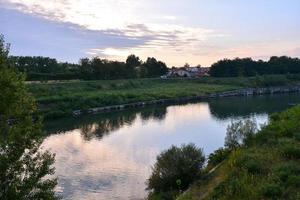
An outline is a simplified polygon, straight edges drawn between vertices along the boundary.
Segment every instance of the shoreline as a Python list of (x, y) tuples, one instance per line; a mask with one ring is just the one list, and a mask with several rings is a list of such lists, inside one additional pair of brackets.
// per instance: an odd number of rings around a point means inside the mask
[(219, 92), (206, 95), (195, 96), (178, 98), (162, 99), (150, 101), (139, 102), (109, 106), (100, 107), (92, 108), (85, 110), (76, 110), (72, 111), (72, 117), (79, 117), (85, 115), (97, 114), (110, 112), (130, 109), (135, 108), (141, 108), (152, 105), (164, 105), (168, 104), (181, 103), (198, 100), (202, 100), (215, 98), (219, 98), (239, 96), (252, 96), (270, 94), (291, 93), (295, 93), (300, 92), (300, 85), (294, 85), (290, 86), (267, 87), (259, 88), (247, 88), (228, 91), (223, 92)]

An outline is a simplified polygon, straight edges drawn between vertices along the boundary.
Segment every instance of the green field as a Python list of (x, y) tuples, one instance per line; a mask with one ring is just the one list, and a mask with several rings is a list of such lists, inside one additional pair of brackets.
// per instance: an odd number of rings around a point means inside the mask
[(210, 77), (199, 79), (140, 79), (118, 80), (81, 81), (59, 82), (27, 83), (29, 91), (37, 100), (40, 112), (47, 118), (54, 118), (66, 116), (70, 116), (73, 110), (83, 109), (84, 110), (89, 108), (145, 101), (192, 96), (203, 95), (218, 92), (232, 90), (247, 87), (256, 87), (280, 85), (293, 84), (298, 83), (298, 76), (290, 78), (289, 76), (269, 76), (265, 77), (241, 78), (210, 78)]

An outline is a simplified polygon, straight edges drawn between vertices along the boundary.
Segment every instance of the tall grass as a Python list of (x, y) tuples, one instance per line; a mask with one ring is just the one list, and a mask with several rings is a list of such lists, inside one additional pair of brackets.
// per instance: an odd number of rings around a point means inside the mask
[(207, 77), (200, 79), (139, 79), (117, 80), (82, 81), (63, 82), (35, 83), (27, 84), (29, 90), (35, 97), (39, 104), (40, 112), (49, 118), (70, 115), (72, 110), (82, 109), (128, 103), (161, 99), (175, 98), (208, 94), (216, 92), (238, 89), (244, 87), (252, 87), (278, 85), (294, 84), (298, 82), (298, 78), (293, 76), (291, 80), (286, 76), (279, 76), (256, 77), (246, 78), (217, 78)]

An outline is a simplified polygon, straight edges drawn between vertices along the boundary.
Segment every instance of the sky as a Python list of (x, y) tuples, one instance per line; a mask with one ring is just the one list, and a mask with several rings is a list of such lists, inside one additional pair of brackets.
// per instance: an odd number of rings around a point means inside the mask
[(300, 57), (300, 0), (253, 0), (249, 1), (239, 0), (123, 0), (0, 0), (0, 33), (4, 35), (7, 42), (11, 43), (11, 55), (45, 56), (56, 58), (57, 60), (77, 63), (83, 57), (98, 57), (116, 60), (124, 61), (129, 54), (135, 54), (145, 61), (147, 57), (154, 57), (165, 62), (169, 67), (176, 66), (181, 66), (185, 64), (208, 66), (217, 61), (224, 58), (247, 57), (266, 60), (271, 56), (278, 56), (285, 55), (293, 57)]

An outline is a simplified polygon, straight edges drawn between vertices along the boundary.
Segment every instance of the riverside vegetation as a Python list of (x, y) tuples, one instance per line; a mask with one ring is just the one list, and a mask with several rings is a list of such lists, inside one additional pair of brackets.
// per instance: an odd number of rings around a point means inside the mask
[[(145, 78), (158, 77), (162, 75), (165, 75), (168, 69), (166, 64), (152, 57), (148, 57), (146, 61), (143, 61), (138, 57), (134, 55), (129, 55), (125, 62), (119, 61), (113, 61), (96, 57), (91, 59), (87, 58), (81, 58), (78, 64), (68, 63), (62, 63), (53, 58), (45, 57), (17, 56), (10, 56), (9, 59), (19, 71), (27, 74), (27, 81), (40, 80), (68, 80), (72, 79), (91, 80), (109, 80), (118, 79), (141, 78)], [(241, 77), (239, 76), (249, 77), (259, 75), (284, 74), (295, 74), (300, 73), (300, 59), (283, 56), (279, 57), (273, 56), (267, 61), (260, 60), (256, 61), (250, 58), (237, 58), (232, 60), (224, 59), (212, 64), (209, 72), (212, 77)], [(189, 66), (188, 62), (185, 66)]]
[(6, 45), (2, 36), (0, 36), (0, 124), (0, 199), (7, 200), (13, 199), (16, 200), (22, 200), (26, 199), (35, 200), (41, 199), (48, 200), (54, 200), (59, 199), (55, 194), (54, 189), (57, 183), (56, 179), (49, 176), (54, 174), (54, 168), (52, 164), (54, 163), (54, 154), (40, 149), (43, 139), (43, 135), (39, 118), (35, 116), (36, 110), (35, 100), (29, 95), (24, 82), (24, 76), (18, 73), (9, 65), (8, 58), (9, 46)]
[[(285, 56), (278, 57), (274, 56), (267, 61), (260, 60), (256, 61), (249, 58), (238, 58), (231, 60), (225, 59), (212, 64), (210, 71), (211, 77), (204, 77), (198, 80), (176, 79), (161, 79), (157, 78), (167, 73), (168, 69), (166, 63), (150, 57), (143, 61), (137, 56), (133, 55), (129, 55), (125, 62), (119, 61), (113, 61), (97, 57), (93, 58), (81, 58), (78, 64), (66, 63), (58, 62), (55, 58), (43, 57), (19, 56), (9, 56), (8, 61), (12, 65), (20, 72), (26, 74), (27, 81), (44, 81), (40, 83), (35, 82), (27, 85), (29, 90), (37, 100), (40, 113), (49, 119), (59, 117), (70, 116), (74, 110), (86, 110), (92, 108), (148, 101), (164, 99), (174, 99), (184, 97), (192, 97), (248, 87), (282, 86), (292, 84), (298, 84), (300, 80), (300, 60), (297, 58), (292, 58)], [(56, 82), (52, 80), (65, 80), (61, 82)]]
[(205, 77), (198, 79), (135, 79), (113, 80), (81, 81), (37, 83), (28, 83), (27, 86), (29, 90), (38, 101), (40, 113), (49, 119), (67, 116), (70, 116), (73, 110), (86, 110), (90, 108), (124, 104), (136, 102), (185, 97), (204, 95), (243, 88), (252, 87), (267, 87), (272, 86), (295, 85), (300, 83), (300, 76), (296, 74), (291, 75), (275, 75), (248, 77), (223, 78)]
[[(174, 147), (160, 155), (154, 169), (158, 166), (164, 166), (157, 177), (155, 169), (150, 180), (150, 185), (154, 175), (160, 180), (160, 184), (156, 187), (150, 187), (152, 192), (150, 194), (149, 199), (207, 200), (229, 200), (233, 199), (237, 200), (276, 199), (293, 200), (300, 199), (300, 105), (278, 114), (273, 114), (270, 118), (269, 124), (264, 126), (258, 131), (255, 123), (251, 120), (241, 121), (233, 123), (228, 127), (227, 134), (225, 141), (225, 148), (218, 149), (208, 157), (207, 165), (204, 169), (202, 165), (198, 165), (198, 173), (192, 174), (199, 174), (197, 180), (190, 179), (189, 185), (189, 189), (183, 193), (178, 187), (166, 187), (165, 184), (173, 185), (181, 181), (183, 172), (188, 170), (192, 165), (188, 162), (181, 162), (183, 165), (174, 170), (174, 166), (165, 165), (170, 160), (177, 160), (180, 154), (176, 153), (165, 155), (168, 152), (173, 152)], [(171, 167), (173, 172), (170, 176), (168, 167)], [(188, 160), (192, 157), (188, 155), (184, 158)], [(171, 176), (173, 182), (169, 182)], [(162, 184), (165, 187), (158, 187)], [(194, 146), (195, 151), (198, 149)], [(198, 150), (200, 155), (202, 153)]]

